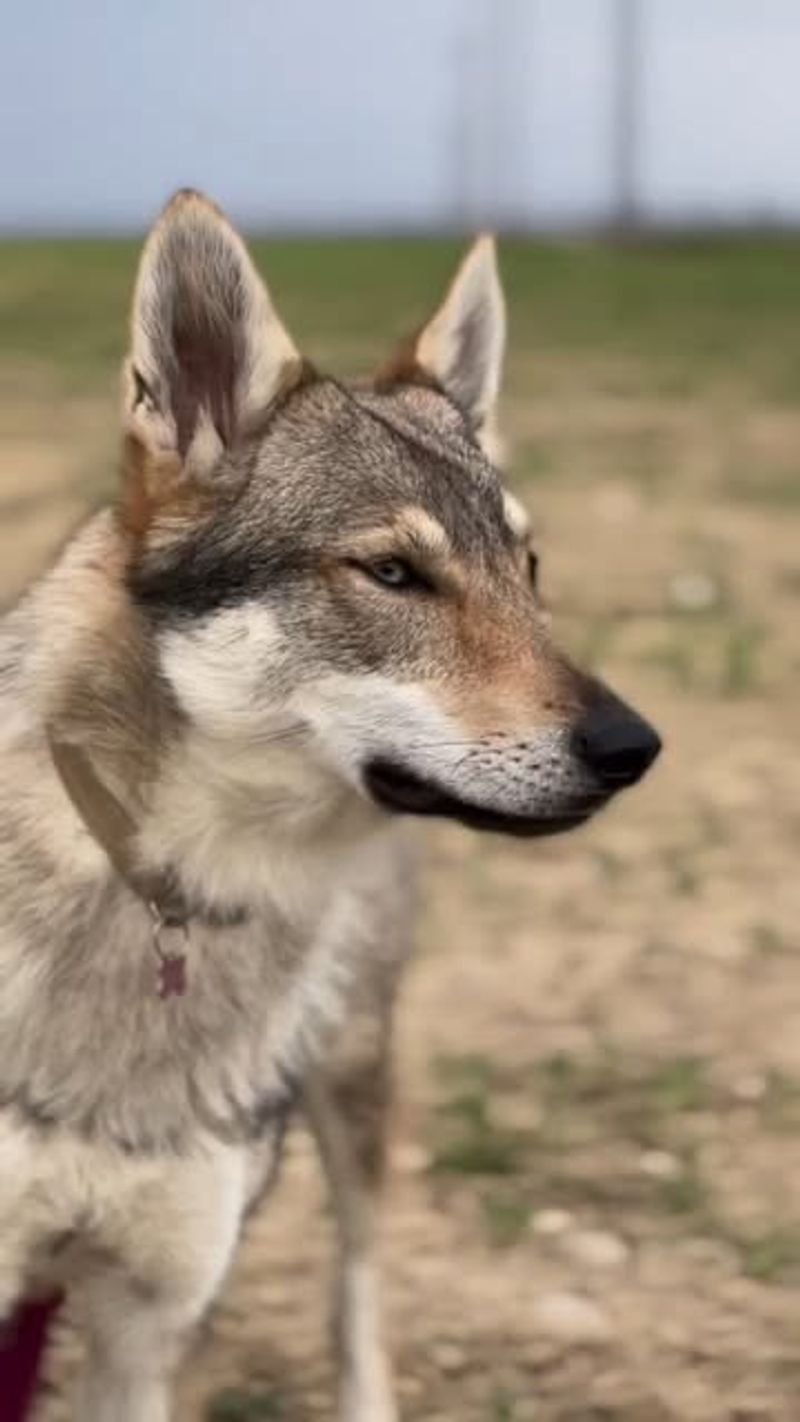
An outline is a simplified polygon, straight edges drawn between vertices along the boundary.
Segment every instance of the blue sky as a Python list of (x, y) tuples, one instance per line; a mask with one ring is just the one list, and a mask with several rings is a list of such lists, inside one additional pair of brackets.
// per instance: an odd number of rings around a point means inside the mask
[[(612, 132), (614, 56), (611, 23), (614, 0), (308, 0), (40, 0), (5, 6), (0, 57), (0, 229), (141, 229), (175, 185), (204, 185), (252, 228), (471, 225), (483, 217), (548, 223), (602, 217), (613, 200)], [(795, 156), (800, 128), (800, 4), (795, 0), (642, 0), (645, 62), (641, 78), (640, 190), (655, 215), (777, 216), (800, 219), (800, 167)]]

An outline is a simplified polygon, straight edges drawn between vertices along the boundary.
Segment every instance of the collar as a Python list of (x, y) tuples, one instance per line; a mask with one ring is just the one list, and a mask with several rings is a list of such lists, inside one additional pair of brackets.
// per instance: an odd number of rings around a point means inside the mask
[(79, 744), (62, 740), (49, 732), (48, 740), (51, 757), (65, 791), (89, 832), (104, 851), (117, 874), (148, 911), (151, 921), (152, 945), (158, 960), (158, 995), (161, 999), (186, 992), (186, 953), (192, 914), (170, 871), (144, 870), (138, 862), (135, 849), (138, 827), (133, 815), (100, 778), (85, 750)]

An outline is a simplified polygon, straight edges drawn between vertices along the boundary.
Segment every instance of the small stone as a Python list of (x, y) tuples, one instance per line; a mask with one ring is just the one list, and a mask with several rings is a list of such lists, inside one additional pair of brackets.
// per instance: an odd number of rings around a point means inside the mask
[(413, 1175), (425, 1174), (430, 1164), (430, 1154), (420, 1145), (414, 1142), (404, 1142), (396, 1145), (392, 1148), (391, 1161), (393, 1170), (400, 1174)]
[(763, 1099), (766, 1093), (767, 1087), (766, 1078), (760, 1073), (754, 1072), (740, 1076), (732, 1085), (732, 1092), (735, 1098), (744, 1103), (755, 1103)]
[(610, 1269), (621, 1268), (626, 1262), (629, 1256), (629, 1248), (623, 1240), (612, 1233), (598, 1230), (582, 1230), (565, 1236), (563, 1246), (565, 1252), (575, 1263), (593, 1268)]
[(677, 1157), (667, 1151), (659, 1150), (651, 1150), (643, 1153), (639, 1160), (639, 1167), (642, 1172), (652, 1178), (664, 1181), (677, 1179), (682, 1174), (682, 1167)]
[(432, 1360), (441, 1373), (453, 1376), (463, 1372), (469, 1362), (468, 1355), (462, 1347), (454, 1343), (448, 1342), (441, 1342), (433, 1345), (431, 1352)]
[(684, 571), (674, 576), (669, 583), (669, 600), (673, 606), (683, 611), (697, 612), (711, 609), (717, 606), (720, 600), (720, 588), (716, 580), (707, 573), (700, 571)]
[(566, 1291), (556, 1291), (541, 1295), (534, 1303), (532, 1314), (534, 1325), (549, 1337), (560, 1341), (579, 1343), (595, 1343), (605, 1341), (610, 1335), (610, 1325), (607, 1315), (591, 1300), (580, 1295)]
[(573, 1216), (566, 1210), (555, 1208), (539, 1210), (534, 1215), (531, 1222), (531, 1228), (534, 1233), (543, 1237), (555, 1237), (561, 1235), (571, 1228), (574, 1222)]

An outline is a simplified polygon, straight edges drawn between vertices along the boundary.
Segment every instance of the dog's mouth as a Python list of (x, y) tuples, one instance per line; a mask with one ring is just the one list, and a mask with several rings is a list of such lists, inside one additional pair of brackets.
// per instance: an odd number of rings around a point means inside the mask
[(534, 837), (563, 833), (584, 823), (598, 806), (598, 800), (584, 800), (571, 806), (567, 812), (551, 816), (529, 816), (493, 810), (464, 800), (433, 782), (417, 775), (406, 768), (384, 759), (375, 759), (367, 764), (364, 770), (364, 782), (374, 800), (385, 809), (404, 814), (443, 817), (455, 820), (471, 828), (525, 837)]

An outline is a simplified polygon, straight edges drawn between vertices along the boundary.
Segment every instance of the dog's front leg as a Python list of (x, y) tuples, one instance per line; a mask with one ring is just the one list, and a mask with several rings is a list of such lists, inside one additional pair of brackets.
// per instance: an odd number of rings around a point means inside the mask
[(383, 1341), (375, 1228), (377, 1193), (385, 1142), (387, 1062), (372, 1061), (346, 1078), (315, 1073), (307, 1080), (305, 1090), (306, 1109), (330, 1185), (339, 1239), (339, 1256), (334, 1304), (334, 1338), (339, 1368), (339, 1422), (398, 1422), (388, 1355)]
[(145, 1161), (139, 1190), (133, 1189), (98, 1241), (98, 1266), (81, 1283), (77, 1302), (82, 1305), (88, 1343), (86, 1364), (74, 1417), (78, 1422), (167, 1422), (172, 1415), (171, 1398), (174, 1373), (194, 1329), (211, 1304), (224, 1278), (238, 1237), (245, 1197), (246, 1151), (209, 1148), (202, 1153), (184, 1155), (163, 1162), (163, 1176)]
[(114, 1279), (92, 1283), (89, 1304), (89, 1346), (74, 1416), (82, 1422), (168, 1422), (171, 1415), (171, 1394), (173, 1374), (195, 1317), (160, 1307), (156, 1300), (146, 1300)]

